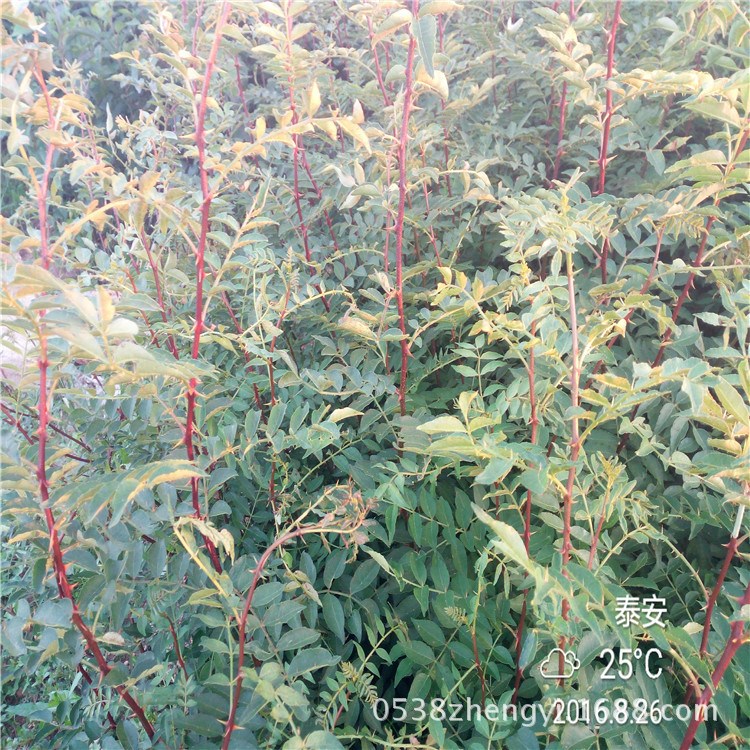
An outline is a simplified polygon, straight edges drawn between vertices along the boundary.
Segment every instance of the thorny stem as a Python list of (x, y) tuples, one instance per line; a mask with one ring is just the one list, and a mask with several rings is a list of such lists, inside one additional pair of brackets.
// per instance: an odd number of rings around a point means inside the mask
[[(675, 304), (671, 317), (672, 323), (676, 322), (682, 307), (692, 289), (697, 269), (701, 267), (711, 229), (716, 219), (715, 214), (707, 218), (704, 228), (702, 239), (692, 265), (693, 269), (689, 274), (684, 287)], [(659, 348), (651, 366), (652, 368), (659, 367), (667, 346), (671, 339), (672, 329), (668, 328), (664, 334)], [(727, 166), (727, 174), (734, 169), (736, 159), (742, 154), (750, 135), (750, 129), (745, 129), (740, 137), (734, 158)], [(619, 455), (628, 443), (630, 433), (623, 433), (615, 452)], [(714, 207), (718, 209), (721, 199), (718, 195), (714, 200)], [(632, 411), (630, 417), (631, 423), (638, 410), (637, 405)]]
[[(737, 521), (730, 537), (723, 563), (715, 584), (708, 598), (707, 603), (704, 624), (699, 652), (702, 657), (707, 651), (713, 612), (724, 583), (728, 570), (740, 544), (740, 534), (741, 526), (744, 515), (745, 506), (738, 506)], [(687, 691), (683, 702), (687, 704), (692, 700), (695, 686), (691, 683)], [(745, 484), (745, 495), (750, 497), (750, 487)]]
[[(657, 242), (651, 267), (647, 278), (641, 288), (639, 293), (642, 295), (646, 293), (652, 284), (655, 274), (661, 250), (664, 228), (662, 227), (657, 232)], [(618, 332), (607, 342), (607, 347), (611, 350), (622, 335), (623, 334)], [(623, 319), (625, 326), (629, 323), (635, 311), (636, 307), (631, 307)], [(600, 359), (595, 365), (592, 371), (592, 378), (600, 371), (603, 365), (603, 359)], [(589, 388), (593, 380), (589, 380), (585, 387)]]
[[(746, 622), (744, 619), (738, 619), (731, 623), (729, 636), (723, 652), (712, 675), (711, 684), (706, 686), (696, 704), (695, 708), (699, 709), (693, 713), (693, 718), (689, 725), (679, 750), (689, 750), (699, 727), (705, 717), (704, 709), (708, 704), (712, 696), (719, 685), (728, 667), (739, 649), (748, 639), (744, 634)], [(749, 582), (739, 602), (740, 612), (744, 606), (750, 605), (750, 584)]]
[[(75, 437), (64, 430), (56, 426), (53, 422), (49, 421), (47, 426), (52, 430), (75, 443), (88, 452), (92, 451), (91, 447), (83, 441)], [(38, 414), (33, 413), (33, 411), (25, 412), (14, 412), (4, 404), (0, 403), (0, 409), (10, 417), (15, 425), (20, 417), (26, 417), (34, 419), (39, 419)]]
[[(333, 227), (329, 211), (323, 204), (323, 194), (318, 184), (313, 175), (307, 160), (306, 151), (303, 149), (300, 154), (302, 165), (315, 192), (317, 198), (321, 205), (325, 221), (328, 228), (334, 250), (338, 254), (339, 248)], [(312, 199), (308, 199), (312, 206)]]
[[(535, 389), (535, 349), (533, 345), (529, 349), (528, 375), (530, 408), (531, 444), (536, 446), (538, 427), (537, 401)], [(513, 693), (511, 701), (514, 705), (517, 701), (522, 677), (522, 670), (520, 666), (520, 658), (527, 611), (528, 589), (525, 589), (523, 602), (516, 634), (516, 670)], [(528, 555), (530, 546), (531, 526), (532, 494), (531, 490), (527, 490), (526, 500), (524, 506), (524, 530), (523, 539), (525, 550)], [(534, 319), (531, 324), (531, 334), (532, 340), (536, 335), (536, 323)]]
[[(406, 178), (407, 166), (406, 162), (409, 119), (412, 99), (413, 64), (416, 44), (414, 36), (410, 32), (406, 66), (403, 110), (398, 149), (399, 182), (398, 187), (399, 196), (397, 217), (395, 226), (396, 238), (396, 295), (400, 330), (402, 335), (401, 344), (401, 372), (398, 393), (401, 416), (406, 415), (406, 388), (407, 384), (409, 348), (406, 336), (406, 325), (403, 298), (403, 245), (404, 223), (407, 182)], [(418, 12), (419, 0), (412, 0), (412, 13), (415, 18)]]
[[(304, 147), (301, 135), (295, 133), (292, 137), (293, 141), (293, 195), (298, 221), (298, 226), (302, 239), (305, 257), (311, 277), (315, 273), (312, 264), (312, 256), (309, 244), (308, 230), (301, 207), (301, 196), (299, 182), (300, 153), (304, 153)], [(290, 109), (292, 113), (292, 123), (296, 123), (298, 119), (294, 95), (294, 77), (292, 43), (293, 35), (293, 20), (290, 8), (286, 8), (286, 41), (288, 58), (288, 77)], [(320, 285), (315, 283), (314, 287), (320, 296), (326, 312), (330, 312), (330, 304), (323, 294)]]
[[(563, 151), (563, 140), (565, 133), (567, 102), (567, 81), (563, 81), (559, 106), (558, 137), (557, 147), (552, 177), (553, 181), (558, 179)], [(569, 9), (569, 19), (571, 24), (575, 20), (576, 16), (575, 0), (570, 0)]]
[(238, 55), (234, 55), (234, 62), (238, 92), (245, 120), (246, 128), (250, 129), (251, 124), (251, 120), (242, 84), (241, 73)]
[[(671, 321), (676, 322), (682, 307), (692, 289), (696, 273), (695, 269), (699, 268), (702, 262), (711, 228), (716, 219), (716, 216), (709, 216), (706, 221), (702, 240), (693, 262), (693, 270), (689, 274), (684, 287), (674, 307)], [(665, 349), (672, 336), (671, 328), (666, 330), (661, 344), (653, 363), (651, 367), (658, 367), (663, 357)], [(742, 134), (737, 147), (735, 159), (741, 155), (747, 143), (750, 129), (746, 129)], [(717, 196), (713, 204), (718, 207), (721, 199)], [(727, 173), (732, 171), (734, 163), (729, 163)]]
[(255, 592), (260, 581), (263, 571), (274, 552), (285, 544), (297, 538), (312, 534), (324, 534), (329, 533), (344, 534), (353, 532), (363, 521), (366, 514), (366, 508), (364, 514), (360, 514), (357, 519), (349, 523), (348, 528), (343, 526), (339, 527), (325, 525), (325, 519), (318, 523), (301, 526), (290, 530), (278, 537), (266, 550), (261, 556), (255, 568), (251, 582), (246, 595), (243, 609), (238, 618), (238, 654), (235, 683), (231, 701), (230, 709), (220, 750), (228, 750), (233, 732), (237, 728), (235, 724), (237, 711), (242, 692), (247, 622)]
[[(580, 448), (579, 419), (577, 413), (579, 405), (579, 392), (580, 370), (577, 316), (572, 254), (567, 252), (566, 257), (567, 281), (570, 315), (570, 326), (572, 339), (570, 380), (571, 396), (571, 409), (574, 414), (571, 418), (570, 467), (568, 471), (564, 497), (563, 518), (562, 569), (567, 578), (567, 566), (571, 553), (571, 516), (576, 469)], [(569, 603), (566, 597), (562, 604), (562, 617), (567, 620), (569, 609)]]
[[(601, 194), (605, 191), (607, 163), (607, 157), (613, 109), (613, 93), (610, 87), (606, 85), (606, 99), (602, 138), (599, 161), (599, 177), (597, 194)], [(614, 56), (617, 31), (620, 20), (621, 0), (616, 0), (611, 28), (608, 37), (608, 49), (606, 81), (609, 82), (612, 77), (614, 66)], [(607, 284), (607, 270), (606, 266), (609, 250), (609, 239), (605, 238), (602, 249), (600, 260), (602, 283)]]
[[(169, 323), (164, 302), (161, 282), (160, 281), (159, 271), (152, 253), (150, 242), (142, 230), (140, 236), (141, 241), (147, 254), (149, 265), (151, 269), (154, 280), (157, 299), (161, 314), (162, 320), (165, 324)], [(168, 332), (167, 339), (168, 347), (175, 359), (179, 359), (179, 354), (172, 334)]]
[[(422, 185), (426, 208), (425, 217), (428, 230), (428, 234), (436, 259), (437, 266), (442, 268), (442, 264), (438, 248), (434, 230), (429, 218), (430, 209), (429, 192), (426, 181), (423, 181)], [(421, 147), (421, 153), (423, 166), (426, 166), (425, 150), (423, 144)]]
[(373, 53), (376, 74), (377, 82), (383, 96), (385, 107), (391, 106), (391, 102), (384, 84), (378, 51), (377, 50), (377, 44), (373, 39), (373, 29), (372, 20), (369, 16), (367, 20), (368, 28), (368, 33)]
[[(73, 595), (73, 587), (69, 582), (58, 530), (50, 502), (47, 469), (47, 447), (50, 404), (53, 397), (48, 387), (48, 373), (49, 365), (47, 339), (44, 323), (45, 310), (40, 310), (38, 332), (39, 338), (39, 396), (38, 411), (39, 415), (37, 465), (37, 478), (42, 508), (46, 520), (52, 564), (59, 595), (70, 601), (72, 609), (71, 618), (97, 663), (103, 678), (112, 670), (101, 650), (94, 634), (84, 622)], [(43, 269), (49, 270), (50, 262), (47, 210), (47, 200), (54, 148), (51, 141), (48, 145), (43, 174), (40, 182), (34, 179), (40, 227), (40, 250)], [(131, 709), (150, 738), (154, 736), (155, 730), (142, 708), (126, 687), (118, 684), (114, 689)], [(50, 96), (41, 70), (37, 67), (34, 74), (42, 89), (47, 105), (50, 128), (57, 130), (60, 124), (59, 118), (53, 118)]]
[(177, 633), (172, 619), (165, 615), (165, 619), (167, 619), (175, 650), (176, 658), (186, 680), (189, 678), (189, 675), (181, 650)]
[[(195, 137), (198, 154), (198, 162), (202, 197), (200, 231), (196, 252), (196, 296), (194, 329), (191, 356), (193, 360), (198, 360), (201, 335), (204, 328), (204, 300), (205, 256), (209, 227), (211, 205), (213, 197), (209, 185), (206, 158), (205, 121), (210, 83), (221, 39), (222, 28), (226, 22), (231, 6), (226, 0), (221, 7), (204, 73), (203, 83), (197, 108), (195, 120), (196, 124)], [(184, 440), (189, 461), (194, 461), (196, 452), (193, 439), (195, 420), (195, 409), (197, 394), (197, 378), (191, 378), (187, 390), (187, 410)], [(199, 497), (199, 477), (191, 477), (191, 493), (195, 517), (203, 518)], [(211, 540), (204, 536), (204, 543), (214, 568), (218, 572), (223, 571), (216, 548)]]

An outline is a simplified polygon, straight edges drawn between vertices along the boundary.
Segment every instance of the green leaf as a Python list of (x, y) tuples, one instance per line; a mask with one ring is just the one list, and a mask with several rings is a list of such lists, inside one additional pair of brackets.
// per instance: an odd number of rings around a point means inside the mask
[(299, 627), (285, 633), (276, 644), (279, 651), (296, 651), (304, 647), (312, 644), (320, 639), (320, 633), (316, 630), (305, 627)]
[(293, 658), (286, 671), (288, 676), (292, 679), (316, 670), (334, 665), (340, 660), (340, 656), (334, 656), (327, 650), (321, 647), (316, 647), (301, 651)]
[(518, 664), (519, 669), (524, 670), (532, 663), (537, 650), (537, 632), (532, 630), (527, 632), (524, 638)]
[(520, 564), (528, 570), (532, 567), (525, 549), (523, 541), (520, 535), (513, 527), (506, 523), (494, 519), (476, 504), (472, 503), (472, 507), (475, 513), (480, 520), (491, 528), (498, 538), (495, 543), (502, 553)]
[(407, 24), (412, 20), (412, 15), (410, 11), (404, 8), (400, 8), (389, 15), (379, 26), (373, 36), (373, 44), (380, 42), (392, 34), (398, 29)]
[(733, 417), (741, 423), (745, 425), (750, 425), (750, 412), (741, 395), (732, 385), (722, 378), (719, 383), (714, 389), (724, 409)]
[(325, 594), (321, 597), (323, 617), (328, 627), (342, 644), (345, 640), (345, 633), (344, 622), (345, 620), (343, 608), (339, 600), (331, 594)]
[(418, 19), (412, 19), (412, 32), (417, 41), (421, 60), (429, 77), (434, 77), (433, 59), (436, 46), (436, 35), (437, 25), (434, 15), (427, 15)]
[(489, 485), (502, 480), (514, 466), (515, 460), (508, 458), (492, 458), (482, 471), (476, 476), (475, 480), (478, 484)]
[(355, 570), (350, 583), (350, 594), (354, 595), (368, 587), (377, 577), (380, 568), (377, 562), (373, 560), (367, 560), (360, 564)]
[(39, 624), (51, 627), (68, 627), (71, 625), (72, 611), (72, 602), (68, 599), (54, 601), (50, 600), (42, 602), (34, 614), (34, 620)]
[(445, 432), (454, 432), (466, 433), (467, 431), (465, 426), (457, 417), (446, 415), (434, 419), (417, 427), (417, 429), (430, 435)]

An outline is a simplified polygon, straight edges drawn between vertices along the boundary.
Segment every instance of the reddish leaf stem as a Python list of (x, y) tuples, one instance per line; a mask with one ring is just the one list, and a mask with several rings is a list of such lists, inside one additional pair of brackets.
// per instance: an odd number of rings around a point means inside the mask
[[(737, 521), (730, 537), (723, 563), (714, 586), (708, 598), (699, 653), (702, 657), (707, 652), (712, 620), (713, 611), (721, 591), (728, 571), (741, 542), (740, 535), (744, 506), (739, 507)], [(683, 702), (687, 704), (692, 700), (695, 686), (691, 683), (688, 688)], [(746, 484), (745, 489), (745, 496), (749, 495), (750, 491)]]
[(234, 55), (234, 62), (238, 92), (245, 120), (246, 128), (251, 130), (251, 120), (242, 84), (240, 67), (238, 55)]
[[(154, 279), (157, 302), (159, 306), (162, 320), (166, 324), (168, 324), (168, 319), (164, 302), (161, 282), (158, 268), (152, 253), (151, 245), (142, 229), (140, 233), (140, 238), (146, 252), (149, 264)], [(175, 359), (179, 359), (179, 354), (172, 334), (168, 332), (167, 337), (168, 347)]]
[[(330, 234), (334, 250), (338, 254), (339, 248), (333, 227), (331, 218), (327, 209), (323, 204), (324, 196), (318, 184), (313, 175), (307, 160), (306, 151), (302, 150), (300, 155), (302, 165), (315, 192), (318, 201), (321, 205), (326, 224)], [(312, 206), (314, 201), (308, 199)]]
[(367, 20), (368, 28), (368, 33), (373, 54), (377, 82), (383, 96), (385, 107), (391, 106), (391, 102), (384, 84), (378, 51), (377, 48), (377, 44), (373, 39), (373, 27), (372, 20), (369, 16)]

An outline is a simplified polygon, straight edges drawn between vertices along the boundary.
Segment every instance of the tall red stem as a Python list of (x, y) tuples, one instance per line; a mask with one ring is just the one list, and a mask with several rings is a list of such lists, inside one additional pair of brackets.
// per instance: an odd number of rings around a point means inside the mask
[(238, 654), (235, 683), (229, 714), (220, 750), (228, 750), (233, 732), (236, 728), (235, 721), (241, 695), (244, 677), (243, 672), (247, 621), (256, 589), (260, 581), (262, 573), (273, 553), (284, 544), (298, 537), (319, 531), (319, 527), (303, 527), (286, 533), (273, 542), (266, 550), (260, 558), (256, 566), (250, 586), (247, 592), (243, 609), (238, 621)]
[[(48, 385), (48, 372), (49, 368), (47, 336), (44, 325), (45, 309), (39, 312), (39, 357), (38, 361), (39, 377), (39, 401), (38, 405), (39, 423), (37, 434), (38, 445), (37, 460), (37, 479), (41, 503), (47, 527), (52, 564), (59, 595), (70, 601), (72, 610), (71, 619), (83, 638), (88, 649), (95, 659), (104, 678), (112, 669), (105, 658), (93, 633), (83, 620), (73, 595), (73, 587), (69, 582), (58, 530), (50, 502), (46, 461), (50, 405), (52, 398)], [(42, 177), (40, 181), (33, 180), (36, 193), (40, 235), (40, 250), (43, 269), (49, 270), (50, 262), (47, 205), (49, 183), (55, 146), (50, 141), (48, 145)], [(114, 689), (131, 709), (150, 738), (154, 737), (155, 731), (141, 706), (125, 686), (117, 685)], [(46, 102), (50, 129), (57, 131), (61, 121), (53, 116), (51, 99), (42, 72), (38, 68), (33, 72), (41, 87)]]
[[(413, 65), (416, 43), (414, 36), (410, 33), (407, 57), (402, 120), (397, 154), (399, 171), (398, 191), (399, 195), (397, 216), (395, 225), (396, 241), (396, 295), (400, 330), (402, 335), (401, 344), (401, 372), (398, 393), (401, 416), (406, 415), (406, 390), (408, 374), (408, 365), (409, 349), (406, 337), (406, 326), (403, 296), (403, 243), (405, 208), (407, 187), (406, 175), (407, 171), (407, 147), (409, 120), (412, 101)], [(417, 18), (419, 0), (412, 0), (412, 15)]]
[[(744, 635), (746, 623), (744, 619), (737, 619), (731, 624), (729, 637), (721, 657), (712, 675), (711, 685), (706, 686), (696, 704), (694, 713), (679, 750), (689, 750), (699, 727), (705, 717), (704, 710), (721, 681), (726, 671), (738, 650), (749, 639)], [(750, 582), (738, 604), (740, 610), (750, 604)]]
[[(606, 99), (602, 138), (599, 161), (599, 178), (597, 190), (597, 194), (602, 194), (605, 189), (609, 140), (613, 110), (613, 93), (610, 87), (606, 85)], [(617, 30), (620, 22), (621, 0), (616, 0), (611, 28), (608, 36), (607, 67), (606, 81), (609, 82), (612, 76), (614, 67), (614, 58)], [(600, 264), (602, 283), (607, 283), (607, 262), (610, 246), (609, 239), (605, 237), (600, 258)]]
[[(299, 184), (300, 153), (304, 153), (304, 147), (301, 135), (292, 134), (293, 146), (293, 195), (298, 221), (298, 226), (302, 239), (305, 258), (309, 268), (310, 276), (314, 275), (314, 270), (312, 266), (312, 256), (309, 244), (308, 230), (301, 207), (301, 194)], [(292, 123), (298, 123), (294, 92), (293, 52), (292, 48), (293, 38), (293, 21), (290, 9), (287, 9), (286, 18), (286, 40), (288, 59), (288, 77), (290, 109), (292, 113)], [(330, 304), (325, 296), (321, 297), (326, 312), (330, 312)], [(322, 296), (321, 286), (315, 283), (314, 288)]]
[[(716, 220), (716, 216), (709, 216), (705, 224), (702, 239), (692, 265), (693, 269), (689, 274), (684, 287), (676, 302), (671, 316), (672, 322), (676, 323), (679, 314), (693, 287), (696, 271), (702, 264), (711, 228)], [(673, 330), (667, 329), (662, 338), (661, 344), (653, 361), (651, 367), (654, 368), (660, 365), (668, 344), (671, 340)], [(750, 135), (750, 129), (745, 129), (741, 135), (735, 152), (734, 159), (727, 167), (727, 175), (733, 170), (735, 161), (743, 152)], [(619, 455), (628, 443), (630, 433), (624, 433), (619, 442), (615, 453)], [(635, 407), (630, 415), (631, 422), (637, 413), (639, 407)], [(722, 198), (717, 196), (714, 200), (714, 205), (717, 209)]]
[[(562, 565), (563, 573), (567, 576), (567, 567), (571, 554), (571, 521), (573, 498), (573, 492), (576, 474), (576, 464), (579, 456), (580, 448), (579, 419), (577, 413), (579, 405), (579, 389), (580, 373), (579, 346), (573, 263), (572, 256), (569, 252), (566, 256), (567, 282), (569, 303), (570, 325), (572, 341), (570, 380), (571, 400), (571, 409), (573, 413), (571, 420), (570, 462), (565, 489), (563, 509), (563, 526)], [(562, 617), (567, 620), (569, 609), (569, 603), (566, 597), (562, 604)]]
[[(222, 30), (230, 10), (230, 4), (225, 1), (222, 5), (215, 29), (213, 41), (206, 64), (202, 86), (196, 114), (196, 126), (195, 137), (197, 148), (201, 190), (202, 195), (200, 232), (196, 249), (196, 291), (195, 318), (191, 354), (192, 360), (198, 360), (201, 334), (204, 329), (204, 302), (205, 256), (209, 228), (212, 194), (209, 185), (206, 159), (205, 121), (210, 83), (222, 35)], [(197, 395), (197, 378), (191, 378), (187, 389), (187, 409), (184, 441), (188, 458), (191, 462), (195, 460), (196, 450), (194, 443), (195, 419), (195, 410)], [(195, 517), (203, 518), (199, 495), (199, 477), (191, 477), (191, 493)], [(204, 536), (204, 543), (214, 568), (218, 573), (222, 570), (217, 551), (212, 541)]]
[[(535, 390), (535, 349), (532, 344), (529, 353), (528, 375), (530, 408), (531, 443), (536, 446), (538, 427), (537, 400)], [(523, 671), (520, 666), (521, 650), (527, 612), (528, 588), (524, 592), (524, 597), (516, 634), (516, 670), (513, 695), (511, 701), (514, 705), (517, 701)], [(527, 490), (526, 500), (524, 506), (524, 528), (523, 541), (526, 552), (528, 555), (530, 546), (531, 526), (532, 494), (531, 490)], [(532, 338), (536, 336), (536, 320), (531, 322), (531, 334)]]
[[(557, 147), (552, 177), (553, 181), (558, 179), (563, 151), (563, 140), (565, 132), (567, 104), (567, 81), (563, 81), (561, 96), (559, 106), (558, 132)], [(576, 19), (576, 10), (574, 0), (570, 0), (569, 7), (569, 16), (571, 24)]]
[[(708, 598), (704, 624), (699, 652), (701, 656), (707, 652), (713, 612), (724, 583), (728, 571), (740, 544), (740, 534), (742, 521), (744, 514), (744, 506), (739, 506), (738, 513), (735, 526), (730, 537), (722, 566), (714, 586)], [(694, 686), (691, 682), (685, 696), (684, 703), (689, 703), (692, 699), (694, 692)], [(744, 484), (744, 493), (746, 497), (750, 497), (750, 485)]]

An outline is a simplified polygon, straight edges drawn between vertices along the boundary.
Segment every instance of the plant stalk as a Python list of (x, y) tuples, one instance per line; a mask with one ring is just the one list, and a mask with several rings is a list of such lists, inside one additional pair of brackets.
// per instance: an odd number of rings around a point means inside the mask
[[(410, 32), (407, 57), (402, 120), (397, 155), (399, 172), (398, 191), (399, 195), (397, 216), (395, 224), (396, 248), (396, 296), (400, 330), (402, 335), (401, 342), (401, 370), (398, 396), (401, 416), (406, 415), (406, 389), (407, 385), (409, 348), (406, 336), (406, 325), (403, 296), (403, 243), (405, 208), (407, 187), (407, 149), (409, 121), (413, 90), (413, 66), (416, 44), (414, 36)], [(418, 14), (419, 0), (412, 0), (412, 13), (415, 18)]]

